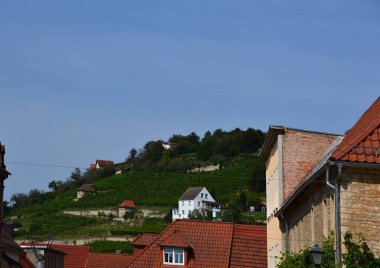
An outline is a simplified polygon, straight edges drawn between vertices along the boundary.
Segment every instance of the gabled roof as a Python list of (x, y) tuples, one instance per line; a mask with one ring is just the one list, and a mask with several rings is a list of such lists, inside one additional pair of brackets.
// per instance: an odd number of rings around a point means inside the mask
[(139, 245), (146, 246), (152, 243), (159, 235), (157, 234), (141, 234), (135, 238), (131, 243), (133, 245)]
[(331, 157), (332, 160), (341, 161), (359, 162), (372, 163), (376, 163), (380, 164), (380, 96), (376, 100), (360, 118), (355, 124), (347, 133), (342, 141), (334, 151)]
[(123, 268), (130, 263), (134, 256), (130, 255), (121, 254), (107, 253), (96, 253), (90, 252), (87, 257), (87, 259), (84, 268)]
[(78, 191), (89, 192), (96, 192), (96, 190), (93, 184), (83, 184), (79, 189), (78, 187)]
[(134, 201), (130, 200), (126, 200), (122, 202), (118, 207), (120, 208), (124, 207), (125, 208), (136, 208), (135, 203), (134, 205)]
[(96, 160), (95, 166), (97, 164), (101, 167), (105, 166), (114, 165), (114, 162), (110, 160)]
[[(220, 268), (237, 267), (267, 267), (266, 232), (266, 226), (242, 225), (236, 225), (232, 223), (196, 221), (188, 220), (176, 220), (145, 248), (127, 267), (148, 268), (162, 266), (162, 255), (161, 246), (185, 247), (189, 243), (191, 246), (191, 257), (188, 263), (187, 267), (197, 267), (201, 268), (206, 267), (216, 267)], [(241, 264), (247, 266), (239, 266)]]
[[(87, 257), (90, 252), (90, 246), (78, 246), (62, 245), (54, 244), (49, 246), (49, 247), (45, 244), (38, 244), (34, 246), (38, 246), (40, 247), (44, 246), (47, 248), (61, 252), (66, 254), (64, 257), (64, 268), (85, 268), (86, 261)], [(29, 243), (24, 242), (20, 244), (23, 246), (33, 246)]]
[(191, 247), (191, 245), (184, 237), (179, 231), (174, 231), (171, 235), (161, 242), (159, 245), (165, 247), (165, 246), (170, 247), (176, 247), (187, 248)]
[(181, 196), (179, 199), (180, 201), (185, 200), (191, 200), (195, 199), (196, 196), (202, 191), (204, 187), (189, 187)]

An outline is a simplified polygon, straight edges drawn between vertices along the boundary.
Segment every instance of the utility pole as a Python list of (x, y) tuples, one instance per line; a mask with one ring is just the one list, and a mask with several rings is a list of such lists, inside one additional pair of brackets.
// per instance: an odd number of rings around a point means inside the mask
[(5, 146), (0, 143), (0, 203), (1, 201), (0, 210), (0, 268), (2, 268), (3, 256), (5, 249), (3, 245), (3, 231), (4, 227), (3, 210), (3, 204), (4, 186), (4, 182), (6, 178), (10, 175), (11, 175), (6, 169), (6, 167), (4, 161), (5, 150)]

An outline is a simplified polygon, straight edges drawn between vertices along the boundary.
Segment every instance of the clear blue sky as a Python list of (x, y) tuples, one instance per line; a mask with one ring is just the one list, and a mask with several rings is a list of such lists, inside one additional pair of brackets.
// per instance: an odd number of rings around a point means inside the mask
[[(252, 127), (265, 130), (272, 124), (337, 133), (341, 133), (350, 128), (367, 107), (380, 95), (380, 1), (321, 0), (279, 1), (250, 0), (244, 1), (164, 1), (63, 1), (0, 1), (0, 76), (1, 124), (0, 141), (7, 146), (7, 162), (21, 162), (86, 167), (97, 159), (110, 159), (118, 162), (124, 160), (132, 146), (140, 149), (147, 140), (166, 139), (173, 134), (189, 134), (192, 130), (201, 135), (208, 130)], [(40, 167), (8, 163), (7, 167), (13, 174), (6, 182), (5, 196), (8, 200), (14, 192), (27, 192), (32, 188), (47, 189), (48, 181), (67, 178), (72, 169)]]

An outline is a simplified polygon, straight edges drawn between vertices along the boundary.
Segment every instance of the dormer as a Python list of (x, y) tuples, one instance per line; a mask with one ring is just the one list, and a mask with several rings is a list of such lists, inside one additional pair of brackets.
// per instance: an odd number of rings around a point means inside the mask
[(178, 231), (175, 231), (159, 244), (162, 254), (162, 264), (166, 266), (187, 266), (190, 260), (191, 253), (192, 251), (192, 247), (189, 241)]

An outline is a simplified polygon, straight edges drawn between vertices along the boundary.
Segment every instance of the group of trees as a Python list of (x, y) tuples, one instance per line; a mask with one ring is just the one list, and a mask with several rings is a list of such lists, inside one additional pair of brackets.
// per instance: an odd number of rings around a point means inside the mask
[(139, 152), (135, 149), (131, 150), (129, 155), (126, 160), (128, 164), (137, 170), (157, 169), (161, 171), (185, 171), (192, 168), (206, 164), (222, 164), (237, 156), (256, 153), (262, 145), (266, 135), (261, 130), (257, 130), (250, 128), (243, 130), (237, 128), (231, 131), (225, 131), (218, 129), (213, 132), (207, 131), (201, 139), (194, 131), (188, 135), (180, 135), (176, 134), (169, 138), (169, 142), (173, 145), (172, 148), (165, 150), (162, 141), (148, 141)]
[(46, 191), (36, 189), (32, 189), (29, 193), (17, 193), (11, 196), (10, 203), (10, 207), (13, 208), (25, 207), (29, 205), (41, 203), (56, 198), (60, 194), (68, 190), (76, 189), (85, 183), (92, 182), (97, 179), (107, 177), (115, 173), (115, 166), (109, 166), (99, 169), (88, 169), (83, 174), (79, 168), (75, 168), (67, 179), (63, 181), (61, 180), (53, 180), (49, 182), (48, 186), (50, 190), (49, 192), (44, 192)]

